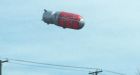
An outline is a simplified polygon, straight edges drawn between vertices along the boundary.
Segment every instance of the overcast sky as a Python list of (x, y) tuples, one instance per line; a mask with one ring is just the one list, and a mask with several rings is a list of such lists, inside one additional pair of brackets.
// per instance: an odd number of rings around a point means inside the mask
[[(128, 75), (136, 75), (138, 69), (140, 69), (140, 0), (0, 0), (0, 57), (5, 58), (11, 58), (27, 60), (56, 64), (65, 65), (78, 66), (82, 66), (105, 69), (118, 72), (124, 73)], [(43, 9), (55, 11), (64, 11), (71, 12), (79, 14), (83, 16), (85, 20), (85, 26), (80, 30), (64, 29), (60, 27), (53, 25), (48, 25), (41, 21), (42, 17)], [(34, 67), (36, 66), (28, 66), (9, 63), (5, 63), (3, 69), (3, 75), (88, 75), (89, 70), (82, 71), (62, 70)], [(104, 72), (100, 75), (115, 75), (115, 74)]]

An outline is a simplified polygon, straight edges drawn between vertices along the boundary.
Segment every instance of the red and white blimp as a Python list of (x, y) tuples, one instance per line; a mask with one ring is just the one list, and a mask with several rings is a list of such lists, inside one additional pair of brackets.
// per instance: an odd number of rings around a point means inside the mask
[(45, 23), (50, 24), (55, 24), (56, 25), (64, 28), (77, 29), (77, 30), (83, 28), (85, 23), (84, 24), (84, 20), (80, 15), (67, 12), (60, 11), (56, 12), (50, 11), (44, 9), (43, 18), (42, 19)]

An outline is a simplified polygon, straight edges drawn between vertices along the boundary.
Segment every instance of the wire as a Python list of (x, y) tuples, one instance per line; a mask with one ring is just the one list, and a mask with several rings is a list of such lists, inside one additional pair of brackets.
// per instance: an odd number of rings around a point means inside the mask
[[(102, 70), (106, 72), (113, 73), (113, 74), (119, 74), (119, 75), (127, 75), (123, 73), (120, 73), (120, 72), (110, 71), (111, 70), (99, 69), (100, 68), (80, 67), (80, 66), (67, 66), (67, 65), (58, 65), (59, 64), (41, 63), (41, 62), (34, 62), (34, 61), (20, 60), (20, 59), (8, 59), (12, 61), (17, 61), (17, 62), (25, 62), (25, 63), (30, 63), (30, 64), (46, 65), (46, 66), (63, 67), (63, 68), (73, 68), (73, 69), (85, 69), (85, 70)], [(17, 64), (25, 65), (25, 64), (17, 63)], [(28, 66), (34, 66), (34, 65), (28, 65)], [(42, 66), (38, 66), (38, 67), (42, 67)], [(44, 68), (48, 68), (48, 67), (44, 67)], [(57, 68), (57, 69), (60, 69), (60, 68)], [(4, 59), (4, 58), (3, 58)], [(6, 59), (7, 59), (7, 58)], [(27, 64), (26, 65), (27, 65)]]
[(72, 66), (60, 65), (55, 64), (43, 63), (31, 61), (22, 60), (16, 59), (10, 59), (10, 60), (22, 62), (31, 63), (44, 65), (47, 65), (60, 67), (72, 68), (83, 69), (97, 69), (99, 68), (94, 68), (84, 67)]
[(126, 75), (127, 74), (116, 72), (108, 70), (103, 69), (105, 70), (104, 71), (116, 74), (122, 75)]
[(78, 71), (83, 71), (85, 70), (81, 70), (71, 69), (66, 69), (53, 67), (44, 66), (36, 65), (27, 64), (21, 63), (19, 63), (15, 62), (17, 63), (13, 62), (8, 62), (11, 64), (19, 65), (26, 66), (30, 66), (42, 68), (57, 69), (58, 70), (65, 70)]

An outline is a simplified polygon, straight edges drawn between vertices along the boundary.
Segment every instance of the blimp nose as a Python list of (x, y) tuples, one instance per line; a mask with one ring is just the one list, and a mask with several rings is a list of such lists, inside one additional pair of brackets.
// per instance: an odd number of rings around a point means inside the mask
[(82, 18), (79, 22), (79, 28), (77, 29), (80, 29), (84, 27), (85, 23), (83, 19)]

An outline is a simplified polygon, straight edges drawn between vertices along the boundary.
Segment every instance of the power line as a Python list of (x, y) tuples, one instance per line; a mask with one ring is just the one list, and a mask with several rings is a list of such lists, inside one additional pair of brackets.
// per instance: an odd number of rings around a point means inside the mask
[(22, 60), (16, 59), (10, 59), (10, 60), (22, 62), (31, 63), (36, 64), (47, 65), (60, 67), (72, 68), (83, 69), (99, 69), (97, 68), (93, 68), (85, 67), (73, 66), (61, 65), (54, 64), (44, 63), (31, 61)]
[[(38, 65), (53, 66), (53, 67), (73, 68), (73, 69), (85, 69), (85, 70), (102, 70), (106, 72), (113, 73), (113, 74), (119, 74), (119, 75), (127, 75), (123, 73), (120, 73), (120, 72), (115, 72), (116, 71), (106, 70), (106, 69), (99, 69), (100, 68), (80, 67), (80, 66), (68, 66), (68, 65), (58, 65), (58, 64), (50, 64), (50, 63), (34, 62), (34, 61), (20, 60), (20, 59), (8, 59), (12, 61), (17, 61), (18, 62), (30, 63), (30, 64), (38, 64)], [(23, 65), (23, 64), (19, 63), (17, 63)], [(31, 65), (28, 65), (28, 66), (31, 66)], [(3, 58), (4, 60), (5, 58)], [(46, 67), (47, 69), (48, 67)], [(59, 69), (59, 68), (56, 68)], [(24, 64), (25, 65), (25, 64)], [(27, 65), (27, 64), (26, 65)], [(33, 65), (32, 66), (33, 66)], [(41, 67), (41, 66), (40, 66)], [(45, 67), (44, 68), (45, 68)]]
[(46, 68), (59, 70), (65, 70), (78, 71), (84, 71), (86, 70), (82, 70), (70, 69), (66, 69), (62, 68), (50, 67), (46, 66), (36, 65), (27, 64), (14, 62), (10, 62), (8, 63), (18, 65), (25, 66), (29, 66), (42, 68)]
[(127, 74), (116, 72), (108, 70), (103, 69), (105, 70), (104, 71), (116, 74), (122, 75), (126, 75)]

